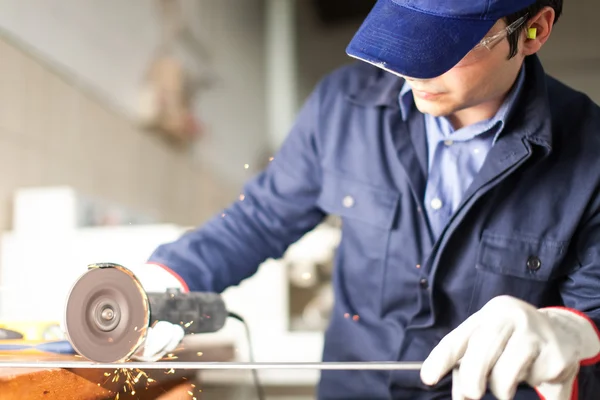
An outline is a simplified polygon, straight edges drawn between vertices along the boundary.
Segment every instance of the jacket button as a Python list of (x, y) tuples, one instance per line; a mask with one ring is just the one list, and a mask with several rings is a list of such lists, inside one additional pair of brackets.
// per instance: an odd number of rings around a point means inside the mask
[(528, 270), (532, 271), (536, 271), (540, 269), (541, 267), (541, 261), (538, 257), (532, 256), (530, 256), (527, 261), (527, 266)]
[(424, 278), (422, 278), (419, 283), (420, 285), (423, 289), (427, 289), (428, 287), (428, 280)]
[(353, 207), (355, 203), (355, 201), (353, 197), (348, 195), (343, 198), (342, 203), (344, 207), (349, 208)]

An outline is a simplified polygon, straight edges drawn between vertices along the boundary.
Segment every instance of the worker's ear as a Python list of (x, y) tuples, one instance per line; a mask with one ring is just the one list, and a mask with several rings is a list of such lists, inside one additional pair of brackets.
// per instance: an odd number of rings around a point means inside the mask
[(555, 12), (553, 8), (549, 7), (545, 7), (526, 22), (525, 34), (521, 41), (521, 46), (524, 57), (538, 52), (544, 44), (549, 38), (553, 28), (555, 16)]

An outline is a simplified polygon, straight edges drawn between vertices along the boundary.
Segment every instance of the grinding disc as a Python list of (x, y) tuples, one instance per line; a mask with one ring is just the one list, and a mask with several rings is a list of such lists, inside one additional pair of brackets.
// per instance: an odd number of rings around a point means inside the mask
[(140, 283), (130, 271), (123, 267), (115, 264), (101, 264), (96, 266), (91, 266), (89, 270), (79, 278), (72, 288), (67, 299), (65, 314), (65, 323), (66, 333), (74, 349), (82, 356), (94, 362), (110, 363), (127, 361), (144, 341), (150, 318), (148, 300)]

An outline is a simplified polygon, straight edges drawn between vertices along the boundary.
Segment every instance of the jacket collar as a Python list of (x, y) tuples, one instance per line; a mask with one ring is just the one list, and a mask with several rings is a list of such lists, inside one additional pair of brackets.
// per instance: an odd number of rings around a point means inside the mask
[(516, 131), (522, 134), (524, 138), (533, 143), (547, 148), (549, 152), (552, 148), (552, 121), (550, 109), (549, 95), (547, 85), (547, 76), (537, 55), (533, 55), (526, 58), (525, 63), (527, 78), (521, 95), (515, 108), (513, 117), (508, 128)]
[[(537, 55), (532, 55), (525, 59), (526, 78), (522, 92), (517, 100), (511, 117), (507, 124), (507, 129), (514, 132), (532, 143), (551, 149), (552, 137), (550, 108), (546, 83), (546, 74)], [(349, 93), (348, 98), (354, 103), (367, 107), (386, 107), (399, 110), (398, 97), (404, 83), (404, 79), (373, 66), (371, 75), (367, 80), (367, 84)]]
[(404, 79), (376, 67), (371, 67), (371, 76), (367, 79), (367, 83), (362, 87), (355, 90), (348, 95), (349, 100), (359, 105), (367, 107), (379, 107), (381, 106), (399, 109), (399, 105), (397, 103), (398, 95), (404, 83)]

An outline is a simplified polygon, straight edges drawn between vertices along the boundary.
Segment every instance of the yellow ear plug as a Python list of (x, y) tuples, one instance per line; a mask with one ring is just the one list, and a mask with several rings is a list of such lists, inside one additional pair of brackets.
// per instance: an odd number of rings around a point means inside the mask
[(537, 34), (537, 29), (535, 28), (528, 28), (527, 34), (527, 38), (530, 39), (535, 39)]

